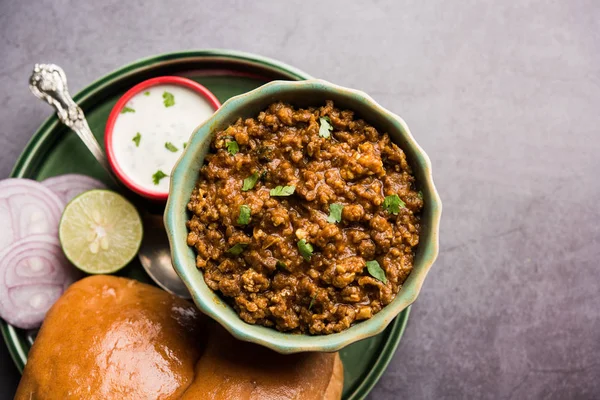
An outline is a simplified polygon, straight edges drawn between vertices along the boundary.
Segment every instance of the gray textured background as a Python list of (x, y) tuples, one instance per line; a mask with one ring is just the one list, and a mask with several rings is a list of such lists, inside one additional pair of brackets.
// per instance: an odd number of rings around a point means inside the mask
[[(472, 398), (600, 398), (600, 223), (600, 4), (595, 0), (533, 1), (302, 1), (295, 5), (284, 1), (126, 1), (0, 0), (0, 176), (6, 177), (25, 144), (51, 110), (31, 97), (25, 85), (33, 63), (43, 61), (59, 63), (67, 72), (72, 93), (122, 64), (156, 53), (195, 48), (232, 48), (277, 58), (316, 76), (370, 93), (380, 103), (404, 117), (433, 161), (435, 179), (444, 204), (440, 255), (413, 310), (404, 339), (387, 372), (373, 392), (371, 399)], [(0, 345), (1, 393), (10, 398), (18, 379), (4, 347)]]

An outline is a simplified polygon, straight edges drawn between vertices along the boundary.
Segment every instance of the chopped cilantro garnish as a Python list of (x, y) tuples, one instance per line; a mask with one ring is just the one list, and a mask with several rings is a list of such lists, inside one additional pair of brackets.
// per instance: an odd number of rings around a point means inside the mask
[(165, 144), (165, 148), (170, 151), (173, 152), (177, 152), (178, 150), (179, 149), (170, 142), (166, 142)]
[(319, 118), (320, 123), (319, 136), (320, 136), (324, 138), (328, 138), (330, 137), (330, 133), (333, 129), (333, 128), (330, 123), (331, 121), (329, 117), (328, 116), (324, 116)]
[(405, 207), (405, 203), (401, 200), (397, 194), (393, 194), (395, 195), (386, 196), (384, 200), (383, 207), (389, 212), (395, 215), (399, 213), (400, 208), (404, 208)]
[(136, 147), (139, 147), (140, 142), (141, 138), (141, 135), (138, 131), (134, 137), (133, 137), (132, 141), (135, 143)]
[(239, 216), (237, 222), (240, 225), (246, 225), (249, 223), (251, 216), (251, 209), (247, 204), (246, 206), (245, 204), (240, 206), (239, 212)]
[(279, 196), (288, 196), (292, 195), (295, 191), (295, 186), (278, 186), (273, 189), (270, 190), (270, 196), (274, 197)]
[(309, 304), (308, 310), (310, 311), (312, 307), (314, 304), (314, 302), (316, 298), (317, 294), (316, 294), (311, 297), (311, 300)]
[(154, 173), (152, 177), (153, 181), (154, 184), (157, 185), (159, 184), (160, 180), (166, 177), (168, 177), (169, 176), (162, 171), (163, 170), (158, 170), (158, 171)]
[(232, 155), (234, 155), (238, 153), (239, 151), (239, 147), (238, 143), (234, 140), (233, 140), (226, 143), (227, 151)]
[(341, 222), (342, 216), (342, 211), (344, 207), (342, 204), (334, 203), (329, 206), (330, 213), (327, 219), (327, 222), (332, 223)]
[(129, 113), (135, 113), (135, 110), (129, 107), (125, 106), (121, 111), (120, 113), (122, 114)]
[(297, 241), (297, 244), (299, 251), (302, 256), (306, 261), (310, 261), (311, 257), (313, 253), (313, 246), (304, 239)]
[(238, 243), (236, 244), (227, 250), (227, 253), (234, 255), (238, 255), (242, 253), (247, 246), (249, 244), (243, 243)]
[(151, 94), (149, 93), (151, 92), (148, 91), (144, 92), (145, 97), (146, 96), (149, 96)]
[(165, 91), (162, 96), (163, 98), (163, 102), (165, 107), (170, 107), (175, 105), (174, 95), (172, 93)]
[(246, 191), (250, 190), (254, 188), (259, 178), (259, 174), (255, 171), (253, 174), (243, 180), (243, 182), (242, 191)]
[(387, 283), (387, 280), (385, 272), (380, 266), (378, 262), (375, 260), (371, 260), (373, 261), (367, 261), (366, 264), (369, 274), (376, 279), (384, 283)]
[(287, 265), (283, 262), (279, 260), (277, 260), (276, 265), (276, 267), (282, 269), (287, 270)]
[(183, 145), (184, 150), (187, 146), (187, 143), (184, 142)]

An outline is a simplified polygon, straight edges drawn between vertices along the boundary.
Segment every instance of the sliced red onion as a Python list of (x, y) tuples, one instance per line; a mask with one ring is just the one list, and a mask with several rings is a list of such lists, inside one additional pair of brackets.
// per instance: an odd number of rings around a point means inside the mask
[(68, 262), (63, 253), (58, 238), (54, 235), (32, 235), (16, 242), (0, 253), (0, 316), (9, 323), (19, 328), (28, 329), (40, 326), (48, 310), (61, 295), (67, 287), (79, 277), (80, 273)]
[(65, 204), (60, 198), (49, 189), (35, 181), (27, 179), (7, 179), (0, 182), (0, 251), (18, 240), (33, 234), (57, 234), (61, 214)]
[(67, 174), (49, 178), (41, 182), (45, 186), (58, 195), (66, 204), (76, 196), (86, 191), (94, 189), (105, 189), (107, 188), (105, 184), (95, 179), (88, 176), (77, 174)]

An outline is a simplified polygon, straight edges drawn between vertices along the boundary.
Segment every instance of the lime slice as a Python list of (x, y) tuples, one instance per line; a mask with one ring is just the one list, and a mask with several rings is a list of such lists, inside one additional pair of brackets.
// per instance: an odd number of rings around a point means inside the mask
[(90, 274), (101, 274), (114, 273), (129, 263), (136, 255), (141, 243), (143, 231), (141, 219), (135, 207), (121, 195), (108, 190), (90, 190), (76, 197), (67, 205), (62, 215), (59, 227), (59, 236), (63, 251), (69, 260), (78, 268)]

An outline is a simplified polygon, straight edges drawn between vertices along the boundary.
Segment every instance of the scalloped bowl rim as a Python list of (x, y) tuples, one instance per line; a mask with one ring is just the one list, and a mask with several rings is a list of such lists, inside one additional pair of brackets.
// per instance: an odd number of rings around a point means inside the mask
[[(364, 92), (339, 86), (320, 79), (311, 79), (302, 81), (273, 81), (249, 92), (230, 98), (207, 120), (195, 129), (188, 145), (176, 164), (171, 175), (170, 190), (164, 217), (165, 225), (170, 244), (174, 268), (189, 290), (197, 307), (204, 313), (215, 320), (235, 337), (241, 340), (256, 343), (284, 354), (308, 351), (318, 351), (333, 352), (353, 343), (376, 335), (383, 331), (394, 318), (416, 300), (425, 279), (439, 252), (439, 226), (442, 209), (441, 201), (434, 185), (429, 157), (417, 143), (403, 119), (384, 108)], [(341, 332), (327, 335), (312, 335), (284, 333), (271, 328), (246, 323), (220, 297), (205, 284), (202, 272), (195, 266), (195, 252), (187, 244), (187, 204), (191, 193), (183, 189), (187, 180), (193, 177), (195, 185), (198, 175), (198, 170), (190, 171), (189, 165), (195, 163), (197, 153), (210, 142), (209, 138), (223, 115), (236, 114), (236, 110), (243, 110), (249, 99), (264, 98), (268, 102), (277, 101), (268, 94), (280, 90), (293, 90), (297, 88), (333, 91), (346, 97), (351, 101), (359, 100), (364, 106), (372, 109), (382, 118), (386, 118), (396, 128), (416, 155), (411, 164), (423, 170), (424, 181), (419, 181), (420, 186), (427, 191), (426, 206), (432, 208), (428, 228), (430, 240), (418, 244), (423, 247), (421, 260), (415, 259), (414, 268), (393, 301), (370, 319), (360, 322)]]

